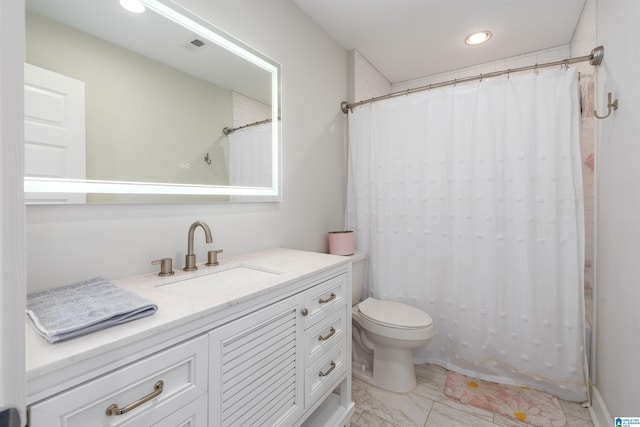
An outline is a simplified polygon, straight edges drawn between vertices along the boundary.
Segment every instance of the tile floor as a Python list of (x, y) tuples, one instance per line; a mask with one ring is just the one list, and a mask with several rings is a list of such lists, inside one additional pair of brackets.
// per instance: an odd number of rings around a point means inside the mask
[[(526, 425), (515, 420), (461, 403), (447, 397), (444, 393), (446, 370), (438, 366), (425, 364), (416, 366), (418, 385), (412, 392), (401, 394), (389, 392), (375, 387), (355, 378), (352, 383), (352, 398), (357, 406), (351, 420), (351, 427), (408, 427), (412, 426), (427, 427), (525, 427)], [(568, 427), (593, 427), (588, 411), (579, 404), (571, 402), (561, 401), (561, 405), (565, 413)]]

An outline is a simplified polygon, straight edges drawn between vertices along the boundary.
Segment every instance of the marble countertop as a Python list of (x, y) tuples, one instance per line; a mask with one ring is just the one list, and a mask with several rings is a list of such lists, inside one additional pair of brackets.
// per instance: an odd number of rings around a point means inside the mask
[[(154, 315), (66, 341), (50, 344), (36, 333), (32, 325), (27, 324), (26, 345), (26, 376), (29, 381), (95, 356), (153, 336), (159, 333), (217, 313), (244, 302), (277, 292), (297, 281), (323, 272), (349, 262), (347, 257), (280, 248), (220, 259), (218, 266), (208, 267), (201, 264), (196, 272), (185, 272), (180, 269), (175, 269), (175, 275), (161, 278), (155, 272), (113, 281), (115, 285), (144, 297), (158, 305), (158, 310)], [(216, 286), (213, 280), (212, 289), (202, 293), (185, 292), (188, 282), (175, 286), (176, 282), (211, 274), (227, 271), (239, 266), (243, 266), (274, 273), (236, 286)]]

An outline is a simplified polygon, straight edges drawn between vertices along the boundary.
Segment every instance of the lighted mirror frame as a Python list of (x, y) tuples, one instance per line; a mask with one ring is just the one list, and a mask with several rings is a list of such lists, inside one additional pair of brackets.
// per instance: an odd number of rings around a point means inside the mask
[(190, 196), (194, 195), (229, 196), (251, 196), (251, 201), (281, 201), (280, 147), (279, 123), (280, 97), (280, 68), (278, 64), (217, 27), (170, 0), (141, 0), (147, 8), (213, 42), (271, 73), (272, 129), (272, 187), (248, 187), (140, 182), (93, 180), (61, 179), (24, 177), (24, 192), (29, 193), (92, 193), (158, 195), (181, 195)]

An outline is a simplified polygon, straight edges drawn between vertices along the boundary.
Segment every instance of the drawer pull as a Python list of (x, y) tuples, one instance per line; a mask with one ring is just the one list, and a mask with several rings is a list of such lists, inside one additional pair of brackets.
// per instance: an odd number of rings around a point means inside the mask
[(335, 299), (336, 298), (336, 294), (332, 292), (331, 291), (330, 297), (326, 299), (319, 299), (319, 304), (322, 304), (327, 303)]
[(108, 407), (106, 411), (106, 416), (116, 416), (125, 414), (130, 411), (145, 403), (161, 394), (163, 390), (164, 382), (161, 380), (155, 383), (154, 387), (154, 391), (148, 395), (128, 405), (123, 408), (118, 408), (118, 404), (113, 404)]
[(328, 335), (324, 336), (320, 335), (318, 338), (319, 341), (323, 341), (327, 340), (333, 336), (334, 334), (335, 336), (336, 331), (334, 327), (331, 327)]
[(320, 371), (319, 373), (319, 377), (321, 377), (328, 376), (336, 367), (336, 365), (334, 361), (331, 361), (330, 365), (331, 367), (325, 372)]

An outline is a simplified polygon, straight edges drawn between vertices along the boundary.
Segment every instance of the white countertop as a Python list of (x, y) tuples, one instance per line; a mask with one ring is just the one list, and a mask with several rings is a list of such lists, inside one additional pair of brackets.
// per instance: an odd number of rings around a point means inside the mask
[[(116, 285), (146, 298), (159, 306), (154, 315), (66, 341), (50, 344), (34, 331), (32, 324), (27, 324), (26, 345), (26, 374), (28, 382), (38, 377), (49, 374), (95, 356), (153, 336), (159, 333), (213, 314), (255, 298), (275, 292), (303, 278), (327, 271), (351, 260), (347, 257), (287, 249), (277, 248), (221, 259), (219, 266), (209, 267), (199, 264), (196, 272), (186, 272), (175, 268), (175, 275), (164, 278), (152, 273), (111, 281)], [(240, 265), (246, 265), (277, 273), (263, 279), (231, 287), (214, 287), (201, 295), (190, 295), (177, 287), (167, 284), (231, 269)]]

